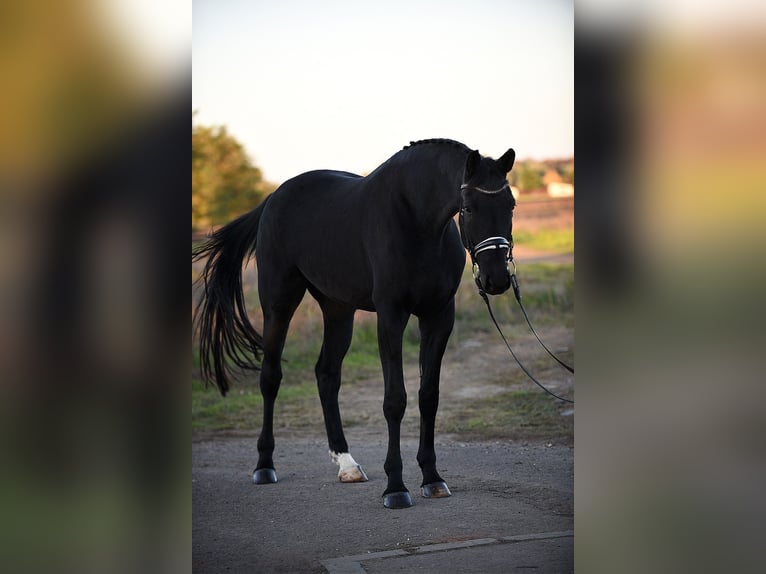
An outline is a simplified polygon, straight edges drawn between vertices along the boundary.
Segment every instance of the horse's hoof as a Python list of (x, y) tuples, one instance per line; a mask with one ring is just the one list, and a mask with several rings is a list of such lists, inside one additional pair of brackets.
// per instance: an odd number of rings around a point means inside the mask
[(447, 485), (444, 481), (440, 481), (423, 485), (421, 488), (421, 493), (424, 498), (443, 498), (450, 497), (451, 493)]
[(401, 492), (396, 492), (383, 495), (384, 501), (384, 507), (391, 509), (398, 509), (411, 507), (413, 504), (412, 499), (409, 492), (405, 491)]
[(339, 480), (344, 483), (367, 482), (368, 478), (360, 465), (355, 466), (340, 470), (339, 476)]
[(253, 482), (256, 484), (270, 484), (277, 483), (277, 477), (274, 469), (263, 468), (261, 469), (256, 469), (253, 474)]

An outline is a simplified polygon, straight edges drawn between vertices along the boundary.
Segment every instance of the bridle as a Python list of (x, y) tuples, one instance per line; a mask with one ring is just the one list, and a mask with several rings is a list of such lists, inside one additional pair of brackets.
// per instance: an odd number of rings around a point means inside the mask
[[(471, 257), (473, 276), (479, 292), (487, 307), (491, 319), (509, 351), (523, 372), (538, 386), (547, 393), (562, 401), (573, 404), (572, 400), (561, 397), (552, 392), (539, 382), (523, 365), (514, 352), (496, 320), (490, 304), (488, 296), (483, 287), (479, 278), (479, 266), (476, 260), (477, 254), (490, 250), (504, 249), (507, 251), (506, 258), (506, 265), (511, 278), (511, 283), (515, 296), (530, 329), (538, 341), (547, 352), (553, 358), (565, 369), (574, 374), (574, 369), (559, 359), (542, 341), (535, 330), (522, 303), (520, 289), (516, 272), (516, 265), (512, 256), (513, 239), (512, 235), (507, 239), (501, 236), (488, 237), (473, 246), (465, 230), (464, 209), (461, 198), (459, 213), (459, 224), (462, 243)], [(503, 186), (495, 190), (487, 190), (465, 183), (461, 185), (461, 190), (469, 188), (485, 194), (498, 194), (510, 186), (507, 181)], [(511, 263), (513, 267), (513, 272), (509, 271)]]
[[(513, 240), (512, 235), (508, 238), (500, 236), (489, 237), (473, 245), (465, 231), (464, 212), (464, 207), (461, 200), (459, 215), (459, 223), (461, 239), (471, 258), (473, 277), (481, 293), (484, 291), (479, 278), (479, 266), (476, 259), (479, 253), (491, 250), (506, 249), (506, 266), (510, 275), (510, 265), (513, 264), (514, 270), (512, 275), (515, 275), (516, 266), (512, 256)], [(494, 190), (488, 190), (465, 183), (461, 185), (461, 190), (470, 188), (481, 193), (493, 195), (510, 188), (507, 181), (502, 187)]]

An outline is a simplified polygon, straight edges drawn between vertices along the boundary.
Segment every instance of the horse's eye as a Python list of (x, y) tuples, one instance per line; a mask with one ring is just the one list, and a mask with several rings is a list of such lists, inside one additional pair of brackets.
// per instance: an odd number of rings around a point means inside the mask
[(469, 216), (472, 212), (472, 211), (470, 207), (463, 207), (463, 210), (464, 214), (469, 214)]

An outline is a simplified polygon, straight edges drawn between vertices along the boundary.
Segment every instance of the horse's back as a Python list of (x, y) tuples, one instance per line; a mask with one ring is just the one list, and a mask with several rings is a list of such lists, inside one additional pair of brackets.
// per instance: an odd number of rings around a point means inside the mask
[(364, 177), (350, 172), (334, 170), (315, 170), (303, 173), (288, 180), (281, 185), (275, 193), (279, 193), (286, 194), (291, 193), (310, 192), (314, 194), (319, 193), (330, 193), (344, 189), (349, 185), (354, 186)]
[(271, 213), (270, 217), (279, 219), (283, 224), (296, 218), (300, 219), (308, 213), (320, 217), (331, 215), (331, 211), (323, 206), (330, 204), (347, 203), (353, 196), (359, 187), (363, 177), (349, 172), (326, 170), (316, 170), (299, 175), (286, 181), (272, 194), (269, 209)]

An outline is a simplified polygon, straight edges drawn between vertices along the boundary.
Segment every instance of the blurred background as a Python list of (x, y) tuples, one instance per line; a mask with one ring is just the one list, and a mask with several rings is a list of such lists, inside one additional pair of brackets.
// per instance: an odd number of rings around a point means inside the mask
[(152, 3), (117, 0), (31, 0), (0, 3), (0, 401), (0, 508), (0, 569), (6, 572), (45, 571), (97, 572), (176, 571), (190, 569), (190, 500), (188, 438), (188, 286), (187, 263), (191, 13), (185, 2)]
[(578, 168), (576, 213), (578, 270), (576, 291), (578, 367), (575, 475), (576, 565), (583, 572), (756, 572), (762, 569), (759, 551), (764, 499), (760, 491), (766, 475), (763, 373), (757, 362), (764, 340), (764, 229), (762, 221), (766, 184), (763, 168), (766, 151), (766, 54), (764, 6), (756, 2), (624, 3), (589, 1), (576, 4), (576, 95)]

